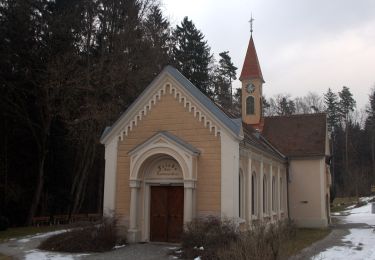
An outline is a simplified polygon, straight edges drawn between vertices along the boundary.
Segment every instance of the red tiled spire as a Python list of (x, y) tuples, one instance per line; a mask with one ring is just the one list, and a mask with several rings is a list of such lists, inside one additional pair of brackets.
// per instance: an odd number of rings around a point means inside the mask
[(238, 78), (242, 81), (243, 80), (257, 78), (261, 79), (264, 83), (264, 81), (259, 63), (254, 43), (253, 38), (251, 35), (249, 42), (246, 55), (241, 73), (240, 78)]

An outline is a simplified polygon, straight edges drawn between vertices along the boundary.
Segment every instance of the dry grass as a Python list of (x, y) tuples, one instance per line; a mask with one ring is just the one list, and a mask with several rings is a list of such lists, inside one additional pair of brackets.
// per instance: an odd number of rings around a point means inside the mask
[(335, 198), (332, 204), (331, 205), (331, 212), (339, 212), (345, 210), (348, 206), (355, 205), (358, 203), (358, 198), (356, 197), (344, 197), (340, 198)]
[(182, 236), (182, 243), (183, 253), (182, 257), (185, 259), (190, 259), (199, 256), (203, 259), (217, 259), (217, 251), (221, 248), (228, 246), (232, 242), (237, 240), (239, 236), (239, 233), (235, 226), (233, 222), (229, 220), (220, 220), (219, 218), (210, 216), (212, 217), (197, 219), (188, 224)]
[(31, 227), (26, 227), (8, 228), (8, 229), (4, 231), (0, 231), (0, 242), (4, 242), (12, 238), (16, 238), (25, 236), (29, 235), (33, 235), (38, 233), (42, 233), (67, 228), (63, 226), (43, 226), (39, 227), (29, 226)]
[(13, 258), (9, 256), (4, 255), (0, 253), (0, 260), (12, 260)]
[(287, 258), (298, 253), (299, 252), (303, 249), (324, 238), (332, 231), (329, 229), (315, 229), (299, 228), (301, 229), (297, 229), (296, 236), (293, 238), (283, 243), (282, 247), (283, 257)]
[(232, 242), (229, 247), (219, 249), (218, 256), (220, 260), (229, 260), (233, 259), (240, 260), (245, 260), (249, 259), (258, 260), (271, 260), (282, 259), (283, 253), (283, 246), (285, 242), (295, 238), (296, 234), (296, 227), (292, 221), (284, 220), (286, 221), (280, 221), (276, 223), (268, 224), (263, 223), (256, 225), (254, 225), (252, 229), (242, 233), (237, 241)]
[(231, 260), (229, 259), (244, 260), (250, 259), (257, 260), (267, 260), (286, 259), (296, 254), (304, 248), (322, 239), (330, 233), (330, 229), (297, 229), (295, 225), (292, 221), (285, 220), (274, 224), (263, 224), (255, 225), (251, 230), (244, 232), (239, 232), (231, 222), (225, 221), (221, 221), (216, 218), (196, 220), (189, 225), (183, 236), (182, 247), (183, 255), (178, 255), (184, 259), (192, 259), (199, 256), (203, 259), (210, 259)]

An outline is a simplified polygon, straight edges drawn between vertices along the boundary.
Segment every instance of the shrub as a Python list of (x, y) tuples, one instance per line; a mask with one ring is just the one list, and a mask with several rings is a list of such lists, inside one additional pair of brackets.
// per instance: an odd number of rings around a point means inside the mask
[[(73, 229), (64, 233), (59, 234), (51, 237), (41, 243), (39, 249), (52, 251), (69, 252), (101, 252), (111, 250), (115, 246), (119, 239), (117, 236), (116, 227), (116, 221), (109, 219), (105, 219), (99, 224), (93, 224), (78, 228)], [(126, 242), (123, 239), (122, 242)]]
[(230, 243), (237, 240), (239, 236), (239, 232), (237, 230), (233, 221), (227, 220), (221, 220), (216, 217), (211, 216), (204, 218), (196, 219), (189, 223), (186, 227), (183, 233), (182, 238), (183, 258), (194, 258), (200, 255), (202, 259), (218, 259), (217, 254), (218, 249), (225, 246), (229, 246)]
[(219, 259), (224, 260), (233, 259), (244, 260), (248, 259), (261, 260), (272, 260), (279, 259), (281, 254), (282, 243), (291, 238), (295, 237), (296, 233), (296, 228), (293, 222), (287, 220), (285, 221), (281, 221), (274, 224), (262, 224), (254, 225), (252, 229), (241, 234), (239, 239), (233, 242), (228, 246), (219, 250), (217, 254)]
[(9, 222), (8, 218), (7, 218), (4, 216), (0, 216), (0, 231), (2, 231), (6, 230), (9, 226)]

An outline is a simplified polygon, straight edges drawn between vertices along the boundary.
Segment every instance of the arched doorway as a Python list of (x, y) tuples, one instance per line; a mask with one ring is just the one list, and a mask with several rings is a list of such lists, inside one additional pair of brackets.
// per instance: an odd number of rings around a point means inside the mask
[(184, 187), (182, 169), (178, 162), (171, 156), (163, 154), (157, 154), (146, 160), (140, 170), (142, 173), (144, 186), (140, 189), (144, 196), (144, 216), (145, 222), (144, 229), (148, 236), (150, 241), (161, 242), (179, 242), (183, 229), (184, 203)]
[(191, 221), (194, 216), (194, 211), (195, 191), (197, 175), (197, 161), (200, 151), (195, 148), (178, 137), (166, 132), (161, 132), (156, 134), (129, 152), (130, 158), (130, 174), (129, 178), (130, 194), (130, 208), (128, 238), (130, 242), (145, 241), (161, 241), (174, 242), (178, 241), (183, 229), (183, 225)]

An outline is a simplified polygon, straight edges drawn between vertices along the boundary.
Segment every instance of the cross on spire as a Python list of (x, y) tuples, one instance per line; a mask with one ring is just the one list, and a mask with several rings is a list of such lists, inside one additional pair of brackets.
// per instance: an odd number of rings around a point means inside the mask
[(252, 36), (253, 28), (253, 21), (256, 20), (252, 17), (252, 13), (251, 15), (251, 19), (249, 20), (250, 26), (250, 30)]

